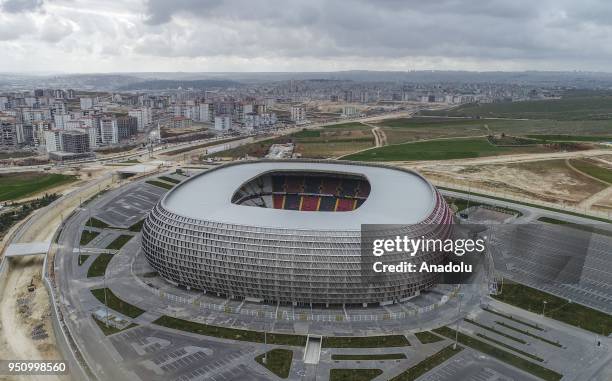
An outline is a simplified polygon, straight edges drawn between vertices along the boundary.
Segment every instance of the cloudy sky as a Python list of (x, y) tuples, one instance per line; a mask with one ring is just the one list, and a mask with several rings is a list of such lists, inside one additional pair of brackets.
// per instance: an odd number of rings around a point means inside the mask
[(0, 72), (253, 71), (326, 71), (356, 69), (385, 70), (577, 70), (612, 71), (612, 1), (599, 0), (370, 0), (198, 0), (0, 0)]

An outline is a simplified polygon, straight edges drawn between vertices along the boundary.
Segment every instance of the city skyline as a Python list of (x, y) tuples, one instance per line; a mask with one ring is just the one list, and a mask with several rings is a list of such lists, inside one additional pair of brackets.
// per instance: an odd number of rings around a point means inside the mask
[(612, 51), (606, 43), (612, 35), (612, 5), (602, 1), (577, 4), (569, 1), (517, 2), (483, 2), (447, 1), (430, 4), (410, 1), (356, 2), (295, 1), (285, 2), (270, 0), (254, 3), (239, 0), (225, 1), (181, 1), (175, 2), (134, 0), (115, 2), (52, 0), (2, 0), (0, 4), (0, 47), (6, 54), (0, 72), (49, 73), (177, 72), (304, 72), (358, 70), (403, 71), (418, 70), (519, 71), (527, 70), (554, 71), (592, 71), (609, 72), (607, 64), (612, 57)]

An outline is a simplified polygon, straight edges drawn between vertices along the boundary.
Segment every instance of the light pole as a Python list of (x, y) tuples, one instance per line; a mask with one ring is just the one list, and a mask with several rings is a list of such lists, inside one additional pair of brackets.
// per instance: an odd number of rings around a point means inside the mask
[(455, 336), (455, 340), (453, 346), (453, 350), (456, 350), (457, 345), (458, 341), (458, 333), (460, 321), (461, 321), (460, 316), (461, 302), (462, 294), (460, 293), (457, 294), (458, 300), (457, 324), (456, 329)]
[(543, 302), (543, 305), (542, 316), (545, 316), (545, 309), (547, 302), (545, 299)]
[(267, 352), (268, 354), (267, 347), (267, 329), (265, 321), (264, 324), (264, 337), (265, 351), (263, 360), (263, 364), (267, 364)]
[(104, 272), (104, 286), (103, 284), (104, 292), (104, 299), (106, 319), (106, 327), (109, 328), (109, 319), (108, 310), (107, 295), (106, 280), (106, 276)]

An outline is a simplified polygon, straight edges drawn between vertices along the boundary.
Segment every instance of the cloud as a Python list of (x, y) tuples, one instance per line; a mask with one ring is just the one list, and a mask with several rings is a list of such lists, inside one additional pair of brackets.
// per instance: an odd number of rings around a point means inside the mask
[(50, 43), (56, 43), (73, 33), (74, 30), (72, 24), (68, 21), (60, 19), (54, 18), (47, 18), (43, 23), (40, 31), (40, 35), (42, 40)]
[[(409, 0), (173, 0), (125, 0), (121, 1), (67, 0), (31, 0), (4, 0), (0, 14), (0, 39), (21, 44), (20, 51), (31, 49), (32, 64), (41, 62), (72, 70), (222, 70), (328, 70), (337, 68), (406, 70), (415, 68), (488, 70), (515, 69), (611, 70), (608, 64), (612, 59), (612, 3), (602, 0), (540, 0), (441, 0), (435, 1)], [(22, 65), (8, 56), (8, 64), (18, 68)]]
[(11, 13), (15, 13), (30, 12), (35, 11), (39, 9), (43, 6), (43, 0), (6, 0), (1, 3), (1, 8), (4, 12)]

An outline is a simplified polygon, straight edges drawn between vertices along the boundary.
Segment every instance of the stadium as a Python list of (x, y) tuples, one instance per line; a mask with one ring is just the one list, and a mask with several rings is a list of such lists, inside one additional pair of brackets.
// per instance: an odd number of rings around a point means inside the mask
[[(144, 255), (153, 268), (166, 280), (174, 285), (203, 291), (209, 295), (260, 302), (314, 306), (388, 304), (405, 300), (436, 284), (438, 274), (389, 274), (375, 282), (365, 279), (362, 269), (361, 242), (361, 224), (392, 224), (406, 234), (416, 237), (447, 238), (452, 232), (452, 214), (443, 198), (433, 186), (419, 174), (409, 170), (369, 164), (332, 161), (264, 161), (233, 163), (217, 167), (188, 179), (167, 193), (151, 211), (143, 224), (142, 243)], [(427, 252), (419, 259), (435, 265), (444, 261), (444, 253)]]

